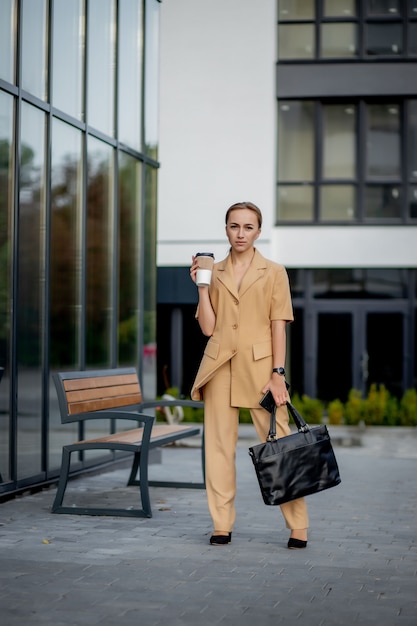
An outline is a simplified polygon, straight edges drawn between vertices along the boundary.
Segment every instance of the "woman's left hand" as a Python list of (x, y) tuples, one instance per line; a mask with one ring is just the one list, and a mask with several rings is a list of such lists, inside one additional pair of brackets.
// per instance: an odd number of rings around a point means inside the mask
[(270, 390), (274, 398), (275, 402), (277, 406), (284, 406), (290, 398), (287, 390), (284, 377), (280, 376), (279, 377), (273, 376), (270, 380), (268, 384), (262, 389), (262, 393), (266, 393), (266, 391)]

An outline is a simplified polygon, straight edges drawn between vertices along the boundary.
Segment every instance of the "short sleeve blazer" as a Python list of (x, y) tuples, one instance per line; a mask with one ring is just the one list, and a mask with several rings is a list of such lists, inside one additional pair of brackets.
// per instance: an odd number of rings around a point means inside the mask
[(287, 271), (283, 266), (266, 259), (255, 249), (254, 257), (238, 291), (236, 286), (230, 254), (225, 260), (215, 264), (209, 292), (211, 301), (216, 317), (216, 323), (214, 331), (207, 343), (192, 391), (192, 398), (201, 399), (202, 395), (200, 391), (216, 372), (226, 361), (231, 360), (235, 388), (232, 395), (239, 396), (239, 406), (256, 406), (260, 388), (264, 385), (270, 374), (272, 359), (272, 346), (271, 321), (278, 320), (293, 321), (293, 311)]

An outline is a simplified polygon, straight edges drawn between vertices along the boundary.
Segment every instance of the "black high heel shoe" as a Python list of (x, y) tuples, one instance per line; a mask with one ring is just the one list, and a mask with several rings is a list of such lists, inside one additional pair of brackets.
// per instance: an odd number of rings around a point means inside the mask
[(227, 545), (231, 543), (231, 540), (232, 532), (229, 532), (228, 535), (212, 535), (210, 538), (210, 544), (213, 545)]
[(288, 541), (287, 547), (290, 549), (301, 549), (306, 548), (307, 544), (307, 541), (301, 540), (294, 538), (290, 538)]

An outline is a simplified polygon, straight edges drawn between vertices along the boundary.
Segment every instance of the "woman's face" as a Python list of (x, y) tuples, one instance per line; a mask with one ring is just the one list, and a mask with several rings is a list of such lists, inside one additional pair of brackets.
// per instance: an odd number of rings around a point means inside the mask
[(255, 212), (249, 209), (236, 209), (230, 212), (226, 226), (226, 234), (233, 250), (237, 252), (243, 252), (252, 248), (255, 241), (259, 236), (261, 232), (258, 222), (258, 218)]

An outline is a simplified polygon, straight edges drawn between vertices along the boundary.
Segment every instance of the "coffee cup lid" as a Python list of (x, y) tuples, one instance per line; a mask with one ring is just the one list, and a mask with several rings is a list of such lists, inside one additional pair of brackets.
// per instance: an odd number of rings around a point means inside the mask
[(214, 258), (214, 254), (210, 252), (199, 252), (195, 255), (196, 257), (201, 256), (206, 256)]

